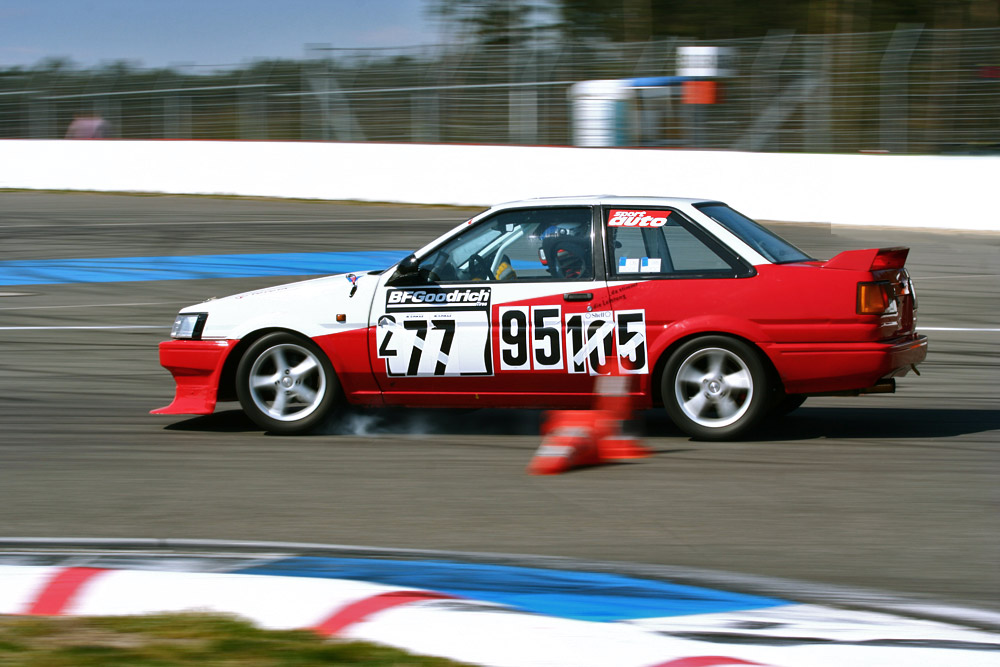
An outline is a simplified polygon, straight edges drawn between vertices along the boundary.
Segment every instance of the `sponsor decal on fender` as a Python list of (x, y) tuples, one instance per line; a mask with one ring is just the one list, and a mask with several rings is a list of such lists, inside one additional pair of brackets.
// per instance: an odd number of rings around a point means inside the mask
[(611, 210), (608, 225), (610, 227), (661, 227), (666, 224), (671, 211), (654, 211), (648, 212), (644, 210)]
[(386, 295), (386, 310), (395, 310), (409, 306), (430, 307), (446, 307), (450, 309), (457, 307), (488, 307), (490, 302), (491, 290), (487, 288), (422, 288), (420, 289), (403, 289), (389, 290)]

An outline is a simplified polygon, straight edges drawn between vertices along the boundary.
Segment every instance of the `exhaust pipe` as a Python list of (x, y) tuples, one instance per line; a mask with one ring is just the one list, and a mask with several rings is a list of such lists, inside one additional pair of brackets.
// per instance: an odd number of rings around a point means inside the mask
[(895, 393), (896, 387), (895, 378), (886, 378), (879, 381), (871, 387), (865, 388), (860, 390), (859, 394), (876, 394)]

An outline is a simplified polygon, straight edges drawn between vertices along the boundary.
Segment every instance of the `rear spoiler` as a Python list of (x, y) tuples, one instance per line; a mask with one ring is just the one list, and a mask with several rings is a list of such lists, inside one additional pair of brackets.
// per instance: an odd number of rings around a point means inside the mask
[(887, 269), (899, 269), (903, 268), (909, 251), (909, 247), (893, 247), (873, 249), (853, 250), (840, 253), (820, 266), (824, 268), (861, 271), (871, 271)]

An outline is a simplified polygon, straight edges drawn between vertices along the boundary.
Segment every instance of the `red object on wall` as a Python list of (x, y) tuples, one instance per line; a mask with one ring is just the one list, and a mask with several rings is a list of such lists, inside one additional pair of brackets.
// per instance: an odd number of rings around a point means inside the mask
[(716, 104), (719, 100), (719, 91), (718, 82), (709, 80), (692, 80), (682, 82), (682, 101), (686, 104)]

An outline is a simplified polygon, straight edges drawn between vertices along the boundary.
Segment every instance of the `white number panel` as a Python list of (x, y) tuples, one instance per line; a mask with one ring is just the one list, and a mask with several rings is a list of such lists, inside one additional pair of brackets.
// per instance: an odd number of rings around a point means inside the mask
[(572, 314), (566, 316), (566, 343), (569, 373), (585, 373), (600, 375), (612, 373), (611, 365), (617, 356), (617, 371), (622, 374), (648, 374), (648, 356), (647, 352), (644, 310), (614, 312), (604, 311)]
[(559, 305), (529, 307), (499, 307), (500, 333), (500, 370), (558, 370), (564, 367), (561, 323), (562, 319), (561, 309)]
[(499, 308), (500, 334), (500, 371), (555, 370), (596, 375), (613, 373), (616, 369), (619, 374), (644, 374), (649, 373), (644, 310), (623, 311), (616, 313), (607, 311), (566, 314), (564, 323), (560, 305)]
[(531, 365), (529, 310), (525, 308), (509, 307), (499, 307), (500, 337), (499, 347), (500, 355), (500, 369), (509, 371), (530, 370)]
[(379, 318), (376, 329), (377, 356), (386, 362), (386, 371), (389, 376), (432, 377), (491, 375), (493, 371), (490, 342), (489, 289), (438, 289), (434, 290), (399, 290), (387, 292), (386, 313)]
[(634, 310), (630, 311), (616, 311), (615, 317), (618, 366), (620, 374), (645, 374), (649, 373), (644, 310)]
[[(444, 377), (493, 375), (494, 369), (491, 340), (490, 303), (492, 295), (490, 288), (428, 288), (391, 290), (386, 293), (385, 312), (378, 320), (376, 328), (377, 357), (385, 362), (387, 375), (395, 377)], [(610, 374), (647, 374), (649, 369), (644, 310), (564, 313), (560, 304), (529, 306), (500, 306), (497, 311), (498, 327), (499, 371), (560, 371), (575, 374), (603, 375)]]

